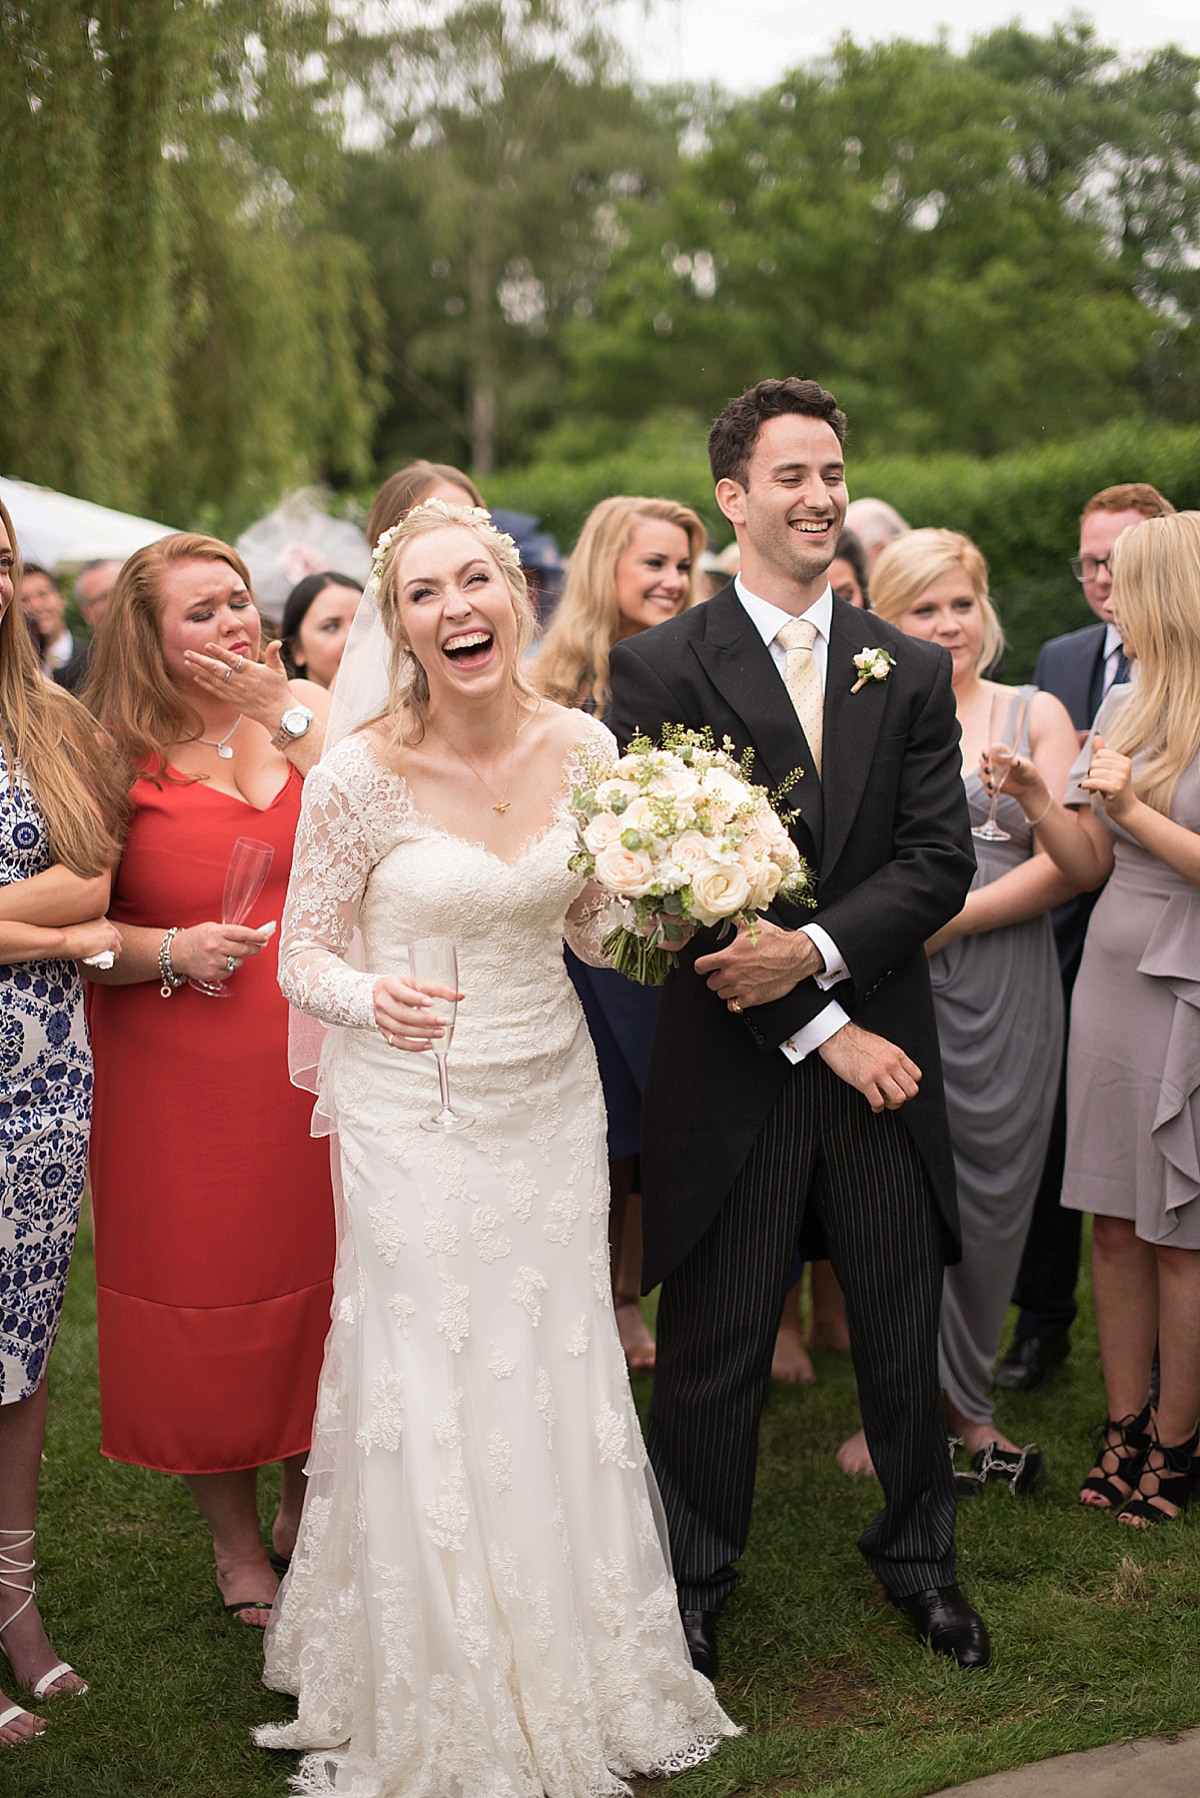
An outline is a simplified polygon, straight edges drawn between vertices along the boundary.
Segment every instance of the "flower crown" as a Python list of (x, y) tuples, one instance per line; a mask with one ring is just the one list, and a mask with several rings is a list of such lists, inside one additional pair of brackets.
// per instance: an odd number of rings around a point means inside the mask
[(454, 507), (434, 496), (411, 508), (401, 521), (381, 534), (374, 548), (371, 574), (367, 583), (367, 590), (378, 603), (380, 593), (382, 572), (388, 556), (404, 525), (417, 511), (428, 511), (450, 523), (475, 522), (484, 524), (495, 541), (499, 552), (518, 551), (515, 541), (509, 534), (499, 531), (492, 523), (490, 512), (485, 508), (472, 506)]

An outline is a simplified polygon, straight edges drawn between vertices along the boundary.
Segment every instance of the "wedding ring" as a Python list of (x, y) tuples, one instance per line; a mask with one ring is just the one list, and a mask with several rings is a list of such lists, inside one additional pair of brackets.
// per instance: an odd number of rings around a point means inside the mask
[(386, 1038), (389, 1047), (394, 1047), (394, 1040), (392, 1035), (388, 1034)]
[(735, 997), (728, 1002), (728, 1009), (732, 1012), (741, 1014), (743, 1007)]
[(238, 660), (235, 666), (231, 672), (240, 673), (245, 662), (245, 658), (244, 654), (239, 654)]
[(228, 680), (234, 671), (233, 667), (226, 666), (223, 677), (224, 680)]
[(231, 954), (227, 956), (227, 972), (232, 973), (236, 970), (237, 962), (236, 957)]

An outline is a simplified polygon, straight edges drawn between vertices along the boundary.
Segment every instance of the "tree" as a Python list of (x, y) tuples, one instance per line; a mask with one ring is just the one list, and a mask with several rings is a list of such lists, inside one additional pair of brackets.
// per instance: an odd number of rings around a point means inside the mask
[[(827, 66), (799, 72), (755, 100), (731, 104), (714, 124), (708, 146), (660, 201), (626, 201), (620, 218), (629, 240), (608, 271), (598, 319), (570, 329), (574, 403), (634, 420), (663, 405), (690, 405), (711, 414), (730, 393), (765, 374), (800, 370), (832, 385), (852, 415), (857, 452), (955, 447), (987, 454), (1025, 442), (1068, 436), (1154, 403), (1150, 377), (1170, 302), (1184, 308), (1195, 245), (1181, 225), (1196, 122), (1184, 96), (1200, 65), (1174, 53), (1101, 77), (1113, 59), (1081, 26), (1043, 40), (1016, 31), (994, 34), (966, 56), (901, 41), (864, 50), (846, 39)], [(1095, 170), (1119, 165), (1106, 188)], [(1149, 192), (1158, 210), (1134, 211)], [(1058, 96), (1046, 66), (1060, 70)], [(1167, 242), (1181, 267), (1168, 269)]]
[(361, 479), (370, 468), (369, 443), (378, 406), (377, 317), (365, 255), (351, 240), (331, 234), (326, 218), (340, 168), (340, 93), (345, 79), (331, 56), (330, 17), (324, 4), (269, 0), (110, 0), (101, 10), (64, 0), (0, 0), (7, 55), (0, 100), (0, 201), (9, 256), (0, 309), (0, 374), (6, 397), (0, 428), (4, 467), (97, 500), (187, 523), (201, 517), (233, 527), (270, 502), (281, 486), (322, 474)]
[(527, 449), (532, 430), (546, 427), (561, 406), (564, 374), (558, 343), (565, 320), (588, 316), (618, 235), (617, 201), (632, 195), (658, 192), (675, 171), (676, 151), (672, 106), (638, 99), (620, 68), (616, 51), (596, 22), (596, 8), (549, 0), (481, 0), (458, 8), (438, 24), (359, 46), (365, 81), (377, 111), (390, 121), (382, 149), (355, 155), (340, 220), (368, 248), (389, 327), (391, 401), (379, 441), (384, 457), (417, 452), (459, 457), (465, 449), (477, 475)]

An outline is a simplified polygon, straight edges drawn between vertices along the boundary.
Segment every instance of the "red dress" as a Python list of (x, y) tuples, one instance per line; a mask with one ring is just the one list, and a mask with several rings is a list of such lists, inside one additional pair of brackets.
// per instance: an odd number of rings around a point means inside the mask
[[(312, 1100), (288, 1082), (287, 1006), (277, 986), (277, 936), (229, 980), (231, 997), (215, 1000), (185, 985), (163, 999), (158, 979), (128, 986), (90, 986), (88, 1006), (96, 1070), (90, 1168), (95, 1220), (103, 1455), (181, 1475), (253, 1468), (307, 1451), (331, 1299), (335, 1233), (327, 1143), (309, 1137)], [(244, 835), (272, 843), (276, 852), (268, 880), (247, 921), (257, 926), (282, 916), (299, 812), (302, 778), (292, 769), (278, 797), (262, 812), (202, 783), (137, 781), (133, 795), (137, 810), (118, 874), (110, 915), (117, 922), (165, 928), (220, 919), (226, 870), (235, 839)]]

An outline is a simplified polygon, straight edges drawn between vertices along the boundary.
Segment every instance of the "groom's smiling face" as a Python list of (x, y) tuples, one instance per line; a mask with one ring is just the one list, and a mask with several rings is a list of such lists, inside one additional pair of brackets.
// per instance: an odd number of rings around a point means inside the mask
[(763, 421), (748, 465), (746, 486), (729, 479), (717, 483), (718, 504), (734, 524), (743, 555), (743, 574), (749, 560), (768, 564), (775, 575), (807, 585), (823, 576), (833, 559), (848, 503), (842, 447), (833, 429), (824, 420), (799, 414), (787, 414)]

